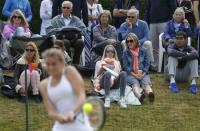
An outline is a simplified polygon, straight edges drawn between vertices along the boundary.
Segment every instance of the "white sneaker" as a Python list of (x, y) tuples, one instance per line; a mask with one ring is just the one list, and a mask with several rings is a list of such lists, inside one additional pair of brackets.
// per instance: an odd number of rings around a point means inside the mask
[(124, 98), (122, 98), (119, 100), (119, 104), (121, 108), (127, 108), (127, 106), (126, 102)]
[(104, 108), (105, 107), (106, 108), (110, 108), (110, 98), (105, 98)]

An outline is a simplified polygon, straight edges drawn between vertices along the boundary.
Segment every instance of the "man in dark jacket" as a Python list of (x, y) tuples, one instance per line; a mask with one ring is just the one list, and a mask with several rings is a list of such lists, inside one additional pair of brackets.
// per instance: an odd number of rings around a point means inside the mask
[(166, 70), (166, 76), (167, 74), (170, 78), (170, 88), (172, 92), (177, 93), (178, 91), (178, 87), (175, 80), (185, 82), (189, 80), (190, 77), (191, 79), (190, 91), (192, 94), (196, 94), (197, 92), (196, 80), (198, 76), (198, 54), (196, 50), (192, 47), (187, 45), (187, 35), (185, 32), (179, 31), (181, 32), (177, 32), (176, 37), (176, 41), (174, 45), (170, 45), (167, 52), (169, 57), (168, 58), (168, 64)]
[(166, 21), (167, 23), (172, 17), (177, 5), (176, 4), (176, 0), (148, 0), (148, 3), (146, 9), (146, 20), (147, 22), (150, 26), (150, 39), (152, 42), (152, 43), (154, 50), (155, 65), (158, 65), (158, 58), (159, 40), (159, 34), (163, 32), (166, 25)]
[[(88, 25), (88, 10), (86, 0), (69, 0), (67, 1), (71, 1), (74, 6), (73, 9), (72, 14), (80, 18), (81, 20), (82, 18), (84, 23), (87, 27)], [(62, 13), (61, 8), (61, 6), (64, 0), (55, 0), (53, 1), (52, 12), (52, 18)]]

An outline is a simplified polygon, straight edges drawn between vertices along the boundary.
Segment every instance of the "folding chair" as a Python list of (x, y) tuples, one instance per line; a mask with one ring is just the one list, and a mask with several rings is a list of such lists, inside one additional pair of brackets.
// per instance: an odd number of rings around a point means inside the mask
[(14, 65), (24, 52), (26, 44), (31, 41), (35, 43), (38, 48), (38, 49), (40, 53), (40, 48), (43, 43), (44, 42), (46, 38), (38, 35), (36, 36), (33, 35), (31, 38), (23, 37), (13, 37), (12, 45), (11, 49), (12, 53), (11, 52), (13, 59), (13, 65)]

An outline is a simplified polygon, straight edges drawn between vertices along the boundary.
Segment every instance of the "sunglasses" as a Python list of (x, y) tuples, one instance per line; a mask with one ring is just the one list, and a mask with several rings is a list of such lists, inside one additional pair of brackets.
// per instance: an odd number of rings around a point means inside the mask
[(20, 16), (15, 16), (14, 14), (13, 19), (22, 19), (22, 17)]
[(126, 43), (133, 43), (135, 41), (131, 40), (126, 40)]
[(114, 50), (106, 50), (107, 53), (114, 53)]
[(26, 52), (35, 52), (35, 50), (33, 49), (25, 49)]
[(136, 17), (134, 16), (127, 16), (127, 18), (131, 18), (134, 19)]
[(61, 7), (64, 9), (72, 9), (69, 7)]

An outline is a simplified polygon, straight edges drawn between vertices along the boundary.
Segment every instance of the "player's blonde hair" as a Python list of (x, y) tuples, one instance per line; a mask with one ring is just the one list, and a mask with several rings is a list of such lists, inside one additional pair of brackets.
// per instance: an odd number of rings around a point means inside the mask
[(43, 57), (45, 61), (47, 58), (55, 58), (55, 60), (57, 60), (62, 63), (64, 64), (65, 63), (65, 59), (63, 54), (60, 50), (53, 48), (47, 50), (43, 53)]

